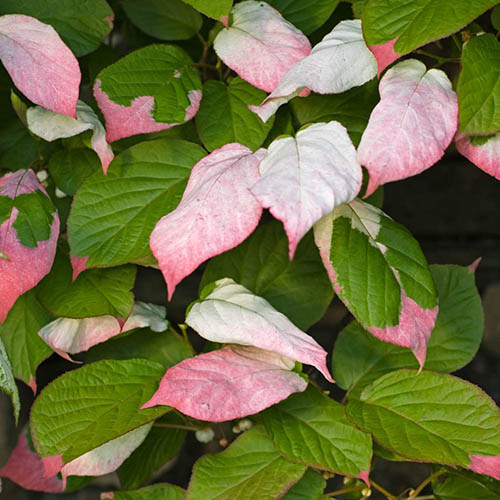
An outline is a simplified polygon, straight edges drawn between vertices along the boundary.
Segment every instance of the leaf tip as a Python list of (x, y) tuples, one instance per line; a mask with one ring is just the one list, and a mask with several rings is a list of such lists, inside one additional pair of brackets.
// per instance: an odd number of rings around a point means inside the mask
[(475, 273), (478, 267), (482, 260), (482, 257), (479, 257), (471, 263), (468, 267), (468, 268), (471, 273)]

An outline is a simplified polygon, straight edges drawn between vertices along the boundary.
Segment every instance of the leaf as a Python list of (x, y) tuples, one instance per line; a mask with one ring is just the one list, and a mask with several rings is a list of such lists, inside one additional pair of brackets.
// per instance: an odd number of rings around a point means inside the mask
[(0, 338), (0, 389), (10, 397), (13, 406), (13, 410), (16, 423), (18, 422), (20, 407), (20, 403), (18, 389), (14, 379), (12, 368), (4, 344)]
[(491, 478), (478, 475), (468, 471), (460, 470), (456, 470), (451, 468), (446, 468), (446, 477), (444, 481), (440, 478), (432, 484), (433, 489), (436, 499), (441, 500), (462, 500), (470, 498), (477, 500), (497, 500), (500, 496), (500, 483)]
[(44, 307), (53, 315), (74, 318), (84, 318), (109, 314), (116, 317), (127, 318), (133, 306), (133, 296), (131, 292), (135, 279), (136, 267), (131, 265), (108, 269), (89, 269), (72, 281), (72, 271), (70, 263), (63, 251), (60, 251), (56, 257), (53, 269), (37, 289), (37, 297)]
[(144, 32), (153, 37), (163, 40), (183, 40), (191, 38), (200, 30), (202, 23), (202, 18), (198, 12), (181, 0), (169, 0), (166, 2), (163, 0), (144, 0), (139, 4), (133, 0), (121, 0), (120, 3), (130, 21)]
[(457, 100), (448, 77), (443, 71), (434, 69), (427, 71), (424, 64), (414, 59), (410, 59), (399, 63), (388, 71), (380, 81), (379, 89), (381, 100), (372, 113), (367, 127), (362, 137), (358, 150), (358, 158), (360, 163), (367, 168), (370, 175), (366, 196), (374, 192), (378, 186), (387, 182), (403, 179), (417, 174), (430, 167), (440, 159), (453, 138), (457, 127)]
[(215, 282), (215, 286), (209, 285), (210, 293), (203, 291), (200, 300), (194, 303), (187, 314), (186, 323), (199, 333), (205, 339), (220, 343), (233, 343), (260, 348), (300, 362), (312, 365), (318, 369), (328, 381), (333, 382), (326, 366), (326, 351), (311, 337), (299, 329), (284, 315), (273, 308), (265, 299), (253, 294), (247, 289), (227, 277)]
[(76, 119), (66, 115), (56, 113), (38, 106), (28, 108), (27, 113), (27, 117), (28, 127), (31, 132), (45, 140), (51, 142), (57, 139), (71, 137), (82, 133), (87, 130), (92, 130), (91, 146), (100, 159), (104, 173), (106, 173), (109, 163), (113, 160), (114, 156), (112, 149), (106, 141), (106, 132), (104, 128), (92, 108), (82, 101), (78, 99), (76, 107)]
[(36, 372), (38, 365), (53, 352), (37, 335), (38, 330), (46, 324), (51, 321), (51, 317), (36, 299), (35, 291), (30, 291), (20, 296), (10, 311), (4, 323), (0, 325), (0, 337), (4, 345), (11, 364), (14, 377), (20, 379), (32, 388), (33, 392), (36, 393)]
[(435, 287), (427, 263), (418, 243), (404, 227), (391, 219), (380, 210), (369, 204), (357, 199), (349, 204), (344, 204), (315, 225), (315, 239), (325, 266), (331, 278), (334, 290), (359, 322), (374, 335), (382, 340), (411, 349), (422, 367), (425, 360), (427, 342), (433, 328), (438, 311)]
[(0, 323), (4, 322), (9, 311), (19, 296), (33, 287), (50, 271), (54, 259), (59, 231), (59, 218), (55, 208), (48, 197), (44, 189), (39, 183), (33, 171), (19, 170), (15, 172), (7, 174), (0, 178)]
[[(391, 42), (394, 48), (394, 60), (403, 55), (408, 53), (421, 46), (456, 32), (490, 8), (497, 4), (497, 0), (478, 0), (473, 3), (467, 0), (457, 0), (452, 3), (435, 0), (419, 0), (411, 2), (404, 0), (369, 0), (364, 6), (362, 15), (364, 36), (370, 48)], [(386, 66), (379, 64), (379, 72)]]
[(285, 401), (263, 413), (261, 418), (277, 450), (287, 459), (323, 470), (327, 470), (345, 475), (358, 476), (369, 471), (372, 454), (371, 437), (360, 431), (348, 421), (343, 406), (320, 393), (317, 389), (310, 386), (305, 392), (293, 395)]
[(276, 309), (285, 315), (299, 328), (305, 330), (321, 318), (332, 299), (333, 293), (330, 281), (326, 273), (313, 240), (312, 234), (308, 233), (299, 244), (293, 260), (288, 259), (288, 241), (280, 223), (275, 220), (258, 227), (253, 234), (237, 247), (210, 260), (201, 279), (200, 290), (208, 284), (225, 277), (230, 278), (266, 300)]
[(141, 405), (151, 397), (163, 373), (163, 367), (157, 363), (138, 359), (124, 361), (106, 360), (90, 364), (64, 374), (43, 389), (32, 407), (30, 425), (36, 448), (41, 457), (53, 457), (62, 455), (62, 462), (67, 463), (104, 444), (150, 422), (168, 411), (168, 408), (158, 408), (145, 411), (139, 411)]
[(31, 136), (26, 128), (19, 119), (15, 118), (11, 120), (4, 120), (0, 129), (0, 165), (12, 171), (29, 168), (38, 158), (38, 153), (37, 144), (35, 138)]
[(187, 359), (167, 370), (156, 393), (142, 408), (148, 408), (157, 405), (170, 405), (188, 416), (201, 420), (216, 422), (221, 422), (254, 414), (286, 398), (292, 393), (305, 390), (307, 383), (300, 375), (292, 371), (294, 364), (292, 360), (271, 352), (251, 347), (233, 346), (226, 347)]
[(181, 488), (177, 486), (165, 483), (158, 483), (156, 484), (132, 491), (121, 491), (101, 493), (101, 500), (107, 499), (122, 500), (184, 500), (185, 495), (185, 491)]
[(75, 116), (81, 76), (78, 61), (51, 26), (43, 23), (32, 17), (14, 14), (0, 17), (0, 58), (17, 88), (33, 102), (55, 112)]
[(246, 0), (235, 5), (231, 12), (233, 22), (230, 27), (222, 30), (217, 36), (214, 42), (214, 49), (223, 62), (245, 80), (254, 86), (267, 92), (272, 92), (286, 72), (301, 59), (309, 54), (311, 48), (310, 43), (303, 33), (283, 18), (279, 12), (263, 1)]
[(204, 156), (206, 152), (199, 146), (185, 141), (160, 139), (153, 141), (142, 142), (120, 153), (114, 161), (107, 175), (97, 172), (88, 178), (80, 188), (74, 199), (68, 223), (69, 241), (72, 255), (86, 259), (85, 267), (115, 266), (151, 256), (149, 245), (149, 237), (155, 225), (161, 217), (175, 209), (182, 195), (192, 166)]
[(458, 151), (471, 162), (490, 175), (500, 180), (500, 133), (489, 137), (485, 137), (485, 142), (481, 144), (474, 144), (473, 139), (477, 138), (464, 135), (458, 132), (455, 137), (455, 145)]
[(261, 120), (247, 108), (249, 104), (259, 104), (265, 96), (264, 92), (252, 86), (240, 78), (236, 76), (227, 87), (223, 82), (210, 80), (205, 83), (203, 91), (203, 97), (196, 119), (197, 130), (203, 143), (209, 151), (219, 148), (230, 142), (237, 142), (248, 147), (254, 151), (261, 146), (273, 124), (273, 120), (264, 125)]
[[(474, 282), (474, 275), (469, 268), (451, 265), (443, 266), (434, 265), (429, 267), (437, 290), (439, 302), (439, 312), (427, 346), (427, 354), (424, 368), (444, 372), (453, 372), (468, 364), (475, 356), (482, 338), (484, 323), (481, 299)], [(418, 364), (413, 356), (405, 349), (395, 345), (382, 342), (365, 330), (357, 322), (351, 322), (340, 334), (336, 342), (333, 357), (333, 368), (336, 381), (341, 388), (348, 390), (350, 397), (358, 397), (364, 387), (368, 385), (384, 374), (402, 368), (417, 368)]]
[(175, 428), (175, 426), (185, 424), (184, 420), (180, 416), (170, 412), (154, 422), (153, 427), (144, 441), (123, 463), (117, 471), (120, 478), (120, 484), (123, 489), (133, 489), (138, 487), (147, 482), (156, 470), (173, 458), (178, 452), (184, 441), (186, 434), (186, 430)]
[(361, 24), (359, 20), (349, 20), (341, 22), (314, 47), (309, 55), (292, 67), (281, 79), (276, 87), (271, 89), (271, 93), (260, 106), (251, 106), (250, 109), (259, 115), (264, 122), (268, 120), (282, 104), (299, 95), (306, 89), (322, 94), (342, 93), (350, 89), (364, 84), (376, 76), (376, 61), (364, 42), (361, 30)]
[(317, 472), (310, 468), (306, 470), (304, 475), (282, 498), (282, 500), (317, 500), (322, 494), (326, 486), (326, 480)]
[(457, 90), (459, 105), (459, 116), (460, 132), (467, 134), (475, 134), (486, 135), (500, 131), (500, 75), (500, 45), (494, 34), (485, 34), (471, 39), (464, 47), (461, 59), (462, 67), (458, 81)]
[(177, 208), (162, 218), (156, 225), (150, 237), (150, 246), (166, 281), (170, 300), (178, 283), (198, 267), (202, 262), (239, 244), (251, 234), (258, 224), (262, 212), (262, 208), (249, 190), (259, 177), (259, 163), (265, 152), (261, 150), (254, 154), (246, 147), (236, 143), (231, 143), (213, 152), (198, 162), (193, 168), (185, 191)]
[(230, 445), (225, 451), (212, 455), (205, 455), (196, 462), (186, 496), (186, 500), (233, 500), (237, 494), (239, 500), (270, 500), (281, 497), (290, 487), (302, 477), (306, 469), (305, 467), (288, 461), (280, 456), (274, 449), (271, 441), (267, 436), (262, 427), (258, 426), (246, 432)]
[(113, 12), (105, 0), (46, 0), (42, 2), (34, 2), (30, 0), (2, 0), (0, 7), (0, 14), (26, 14), (52, 26), (75, 55), (79, 57), (94, 51), (103, 41), (113, 27)]
[[(260, 164), (261, 179), (250, 189), (263, 207), (268, 208), (273, 216), (282, 221), (289, 240), (289, 258), (293, 258), (298, 243), (319, 219), (333, 210), (336, 206), (352, 200), (361, 189), (362, 173), (355, 150), (345, 128), (337, 122), (314, 124), (298, 132), (295, 138), (288, 137), (275, 139), (268, 149), (268, 154)], [(318, 161), (318, 151), (321, 151), (321, 161)]]
[(303, 32), (308, 35), (324, 24), (338, 5), (338, 1), (324, 0), (315, 0), (305, 3), (299, 0), (270, 0), (269, 4), (278, 10), (281, 14), (285, 18)]
[(490, 398), (476, 386), (453, 376), (427, 371), (418, 374), (416, 370), (398, 370), (385, 375), (363, 390), (359, 400), (351, 399), (347, 406), (347, 414), (352, 421), (363, 430), (372, 434), (375, 440), (388, 449), (412, 460), (459, 465), (463, 467), (474, 467), (474, 459), (483, 458), (496, 460), (493, 455), (500, 454), (500, 416), (498, 408)]
[(122, 326), (122, 332), (138, 328), (143, 328), (147, 327), (156, 332), (163, 332), (167, 330), (168, 326), (168, 321), (166, 318), (166, 308), (155, 304), (142, 302), (141, 300), (134, 303), (132, 311), (130, 315)]
[(108, 66), (98, 74), (94, 88), (94, 95), (105, 119), (108, 143), (135, 134), (154, 132), (167, 129), (191, 119), (197, 113), (202, 94), (202, 86), (197, 72), (192, 66), (192, 62), (188, 55), (178, 47), (171, 45), (152, 45), (130, 53), (115, 63)]
[(232, 6), (233, 0), (182, 0), (186, 3), (194, 7), (195, 9), (209, 17), (221, 21), (221, 22), (226, 21)]

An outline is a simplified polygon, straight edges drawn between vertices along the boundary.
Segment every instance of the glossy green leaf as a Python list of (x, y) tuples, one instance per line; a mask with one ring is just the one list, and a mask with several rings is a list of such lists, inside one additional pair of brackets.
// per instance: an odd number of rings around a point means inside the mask
[(234, 0), (184, 0), (184, 2), (194, 7), (195, 9), (209, 17), (213, 18), (217, 20), (221, 20), (224, 16), (228, 16), (232, 6)]
[(269, 120), (265, 123), (254, 113), (248, 109), (248, 105), (260, 105), (266, 96), (265, 92), (254, 87), (240, 78), (236, 76), (227, 87), (223, 82), (212, 80), (206, 82), (203, 89), (203, 98), (198, 112), (196, 116), (196, 123), (199, 135), (206, 148), (211, 151), (231, 142), (236, 142), (245, 145), (254, 151), (261, 146), (273, 124), (274, 119)]
[(271, 305), (284, 314), (301, 329), (307, 329), (322, 317), (333, 296), (332, 288), (323, 266), (311, 234), (306, 235), (299, 244), (293, 260), (288, 259), (288, 240), (280, 222), (274, 221), (261, 226), (244, 242), (234, 249), (212, 259), (208, 264), (201, 280), (200, 289), (209, 283), (228, 276), (254, 293), (266, 299)]
[(36, 448), (40, 456), (46, 457), (63, 454), (63, 461), (66, 463), (99, 446), (139, 427), (157, 418), (168, 411), (169, 407), (160, 407), (144, 410), (139, 409), (153, 395), (164, 372), (163, 365), (145, 360), (136, 359), (119, 361), (109, 360), (89, 364), (63, 375), (44, 388), (32, 407), (30, 425)]
[(492, 33), (472, 38), (464, 47), (462, 55), (462, 70), (458, 81), (457, 92), (459, 104), (459, 117), (460, 131), (466, 134), (473, 134), (486, 135), (498, 132), (500, 128), (500, 44)]
[(307, 35), (311, 33), (324, 24), (328, 19), (338, 4), (340, 0), (312, 0), (305, 2), (302, 0), (269, 0), (268, 3), (278, 10), (282, 15), (286, 19)]
[(199, 161), (206, 153), (200, 146), (184, 141), (166, 139), (140, 143), (119, 154), (111, 164), (106, 175), (100, 170), (87, 179), (76, 194), (68, 223), (69, 240), (72, 256), (89, 257), (86, 266), (114, 266), (151, 256), (149, 245), (150, 234), (160, 218), (175, 209), (181, 198), (193, 165)]
[(13, 407), (15, 420), (17, 424), (20, 410), (20, 403), (18, 390), (15, 382), (11, 364), (2, 340), (0, 338), (0, 390), (1, 390), (10, 397)]
[(129, 491), (118, 491), (112, 492), (113, 496), (111, 497), (105, 497), (101, 494), (101, 499), (108, 498), (112, 498), (115, 500), (184, 500), (185, 494), (185, 490), (177, 486), (165, 483), (158, 483), (137, 490)]
[(360, 431), (350, 423), (345, 414), (345, 410), (343, 406), (322, 394), (310, 385), (305, 392), (294, 394), (284, 401), (261, 414), (262, 421), (276, 448), (282, 455), (291, 460), (317, 468), (345, 475), (357, 476), (362, 472), (369, 471), (372, 454), (372, 445), (370, 436)]
[(18, 118), (13, 119), (3, 122), (0, 127), (0, 168), (5, 168), (12, 171), (29, 168), (38, 158), (37, 140), (30, 135), (26, 127), (22, 124)]
[[(484, 322), (481, 300), (474, 282), (474, 274), (469, 268), (452, 265), (434, 265), (429, 267), (437, 290), (439, 302), (439, 310), (435, 326), (428, 344), (425, 368), (442, 372), (453, 372), (468, 364), (475, 356), (482, 338)], [(403, 368), (417, 368), (418, 364), (415, 358), (407, 349), (381, 341), (365, 330), (356, 322), (351, 322), (340, 334), (336, 342), (333, 357), (333, 366), (334, 378), (339, 386), (349, 391), (350, 397), (358, 397), (363, 388), (386, 373)]]
[(22, 380), (36, 390), (36, 369), (41, 362), (51, 355), (53, 351), (38, 335), (38, 331), (53, 319), (41, 305), (36, 298), (35, 291), (29, 291), (18, 298), (8, 315), (4, 323), (0, 325), (0, 336), (5, 346), (12, 368), (14, 377)]
[(2, 0), (0, 7), (0, 15), (7, 14), (22, 14), (34, 17), (43, 22), (52, 25), (74, 54), (79, 57), (89, 53), (96, 49), (112, 29), (114, 16), (113, 12), (105, 0), (45, 0), (40, 2), (29, 0)]
[(362, 391), (359, 399), (350, 399), (347, 406), (347, 415), (359, 428), (371, 433), (377, 442), (392, 451), (412, 460), (452, 464), (467, 467), (470, 463), (470, 455), (483, 455), (494, 456), (500, 454), (500, 412), (492, 400), (476, 386), (448, 374), (404, 369), (395, 371), (381, 377)]
[(202, 19), (199, 13), (181, 0), (142, 0), (138, 2), (135, 0), (121, 0), (121, 5), (130, 20), (135, 25), (144, 32), (153, 37), (163, 40), (182, 40), (191, 38), (198, 32), (202, 24)]
[(184, 441), (186, 434), (186, 430), (175, 428), (176, 425), (185, 425), (185, 421), (178, 415), (174, 413), (169, 413), (155, 421), (151, 430), (143, 442), (124, 462), (117, 471), (119, 476), (122, 489), (133, 489), (139, 487), (150, 479), (154, 472), (177, 454)]
[(437, 500), (496, 500), (500, 499), (500, 481), (494, 479), (484, 475), (476, 474), (470, 471), (453, 469), (450, 467), (446, 467), (446, 476), (440, 477), (432, 483), (433, 492)]
[(282, 498), (282, 500), (317, 500), (322, 494), (326, 486), (326, 481), (319, 473), (312, 469), (307, 469), (304, 475)]
[(134, 284), (136, 270), (135, 266), (130, 265), (109, 269), (89, 269), (80, 274), (75, 281), (72, 281), (72, 268), (67, 256), (61, 249), (57, 254), (51, 271), (40, 284), (37, 289), (37, 297), (45, 308), (55, 316), (81, 318), (108, 314), (118, 317), (126, 318), (132, 309), (133, 297), (131, 290)]
[(459, 30), (490, 8), (497, 4), (497, 0), (476, 0), (472, 3), (468, 0), (455, 0), (451, 2), (440, 0), (368, 0), (363, 10), (362, 16), (364, 36), (368, 45), (378, 45), (398, 38), (393, 49), (400, 54), (406, 54), (417, 48), (430, 42), (447, 36)]
[(239, 500), (274, 500), (283, 494), (305, 474), (306, 466), (293, 463), (280, 456), (278, 452), (273, 448), (273, 444), (262, 427), (258, 426), (246, 432), (235, 441), (225, 450), (216, 454), (204, 456), (197, 461), (193, 468), (193, 472), (185, 500), (234, 500), (237, 496)]

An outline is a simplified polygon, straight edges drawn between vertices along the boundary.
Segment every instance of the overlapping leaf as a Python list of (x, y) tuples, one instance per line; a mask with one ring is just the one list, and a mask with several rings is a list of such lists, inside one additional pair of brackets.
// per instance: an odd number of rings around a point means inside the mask
[(165, 483), (158, 483), (136, 490), (125, 491), (107, 492), (101, 493), (100, 499), (103, 500), (107, 499), (120, 500), (184, 500), (185, 496), (185, 490), (177, 486)]
[(1, 339), (0, 340), (0, 389), (9, 396), (12, 402), (14, 416), (17, 424), (20, 408), (20, 403), (18, 390), (15, 382), (11, 364), (8, 357), (5, 347)]
[(284, 500), (318, 500), (322, 494), (326, 486), (326, 481), (318, 472), (310, 468), (306, 470), (304, 476), (281, 498)]
[(182, 0), (186, 3), (193, 6), (197, 10), (207, 16), (226, 23), (227, 25), (227, 19), (233, 3), (233, 0)]
[(468, 471), (453, 469), (447, 466), (445, 479), (442, 477), (437, 478), (432, 484), (433, 491), (436, 497), (440, 500), (458, 500), (466, 498), (473, 498), (479, 500), (497, 500), (500, 496), (500, 482), (484, 475), (479, 475)]
[(487, 173), (500, 180), (500, 133), (489, 137), (470, 137), (457, 132), (455, 139), (455, 145), (458, 151), (470, 161)]

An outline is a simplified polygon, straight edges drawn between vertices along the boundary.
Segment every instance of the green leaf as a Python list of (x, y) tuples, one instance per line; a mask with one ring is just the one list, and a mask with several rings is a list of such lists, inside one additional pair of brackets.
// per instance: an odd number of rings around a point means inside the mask
[(185, 425), (185, 421), (180, 416), (173, 413), (169, 413), (156, 421), (148, 435), (141, 445), (126, 459), (117, 471), (119, 476), (122, 489), (133, 489), (138, 487), (147, 482), (154, 473), (158, 469), (177, 454), (184, 441), (186, 434), (186, 430), (170, 427), (168, 426)]
[(0, 130), (0, 167), (5, 168), (12, 171), (29, 168), (38, 158), (37, 142), (29, 133), (26, 127), (20, 121), (17, 117), (13, 119), (2, 123)]
[(278, 10), (286, 19), (307, 35), (311, 33), (324, 24), (328, 19), (338, 4), (340, 0), (310, 0), (306, 2), (302, 0), (269, 0), (268, 3)]
[(119, 361), (113, 360), (98, 361), (64, 374), (44, 388), (32, 407), (30, 424), (33, 438), (39, 455), (45, 458), (63, 453), (63, 461), (66, 463), (105, 443), (152, 421), (168, 411), (168, 407), (161, 406), (144, 410), (139, 409), (153, 395), (164, 372), (163, 365), (145, 360), (136, 359)]
[(301, 329), (307, 329), (322, 317), (333, 296), (332, 287), (313, 241), (312, 234), (307, 234), (299, 244), (293, 260), (288, 259), (288, 240), (280, 222), (274, 221), (259, 227), (250, 237), (237, 247), (210, 260), (202, 277), (200, 288), (223, 277), (231, 278), (254, 293), (266, 299), (271, 305), (284, 314)]
[(121, 360), (139, 358), (145, 359), (162, 364), (166, 369), (193, 355), (194, 353), (181, 337), (170, 331), (157, 333), (149, 329), (140, 329), (131, 333), (127, 332), (104, 343), (99, 344), (89, 350), (86, 359), (91, 362), (103, 359), (117, 359)]
[(0, 338), (0, 389), (9, 396), (12, 402), (16, 424), (17, 424), (20, 410), (20, 403), (18, 390), (15, 382), (11, 364), (2, 340)]
[(0, 225), (4, 222), (8, 219), (9, 219), (12, 209), (13, 204), (13, 200), (9, 197), (5, 196), (0, 196)]
[(352, 10), (355, 17), (356, 18), (361, 18), (362, 16), (363, 9), (367, 2), (367, 0), (347, 0), (351, 3), (352, 7)]
[(16, 219), (13, 224), (13, 226), (17, 233), (18, 238), (22, 245), (31, 248), (35, 248), (38, 242), (48, 240), (51, 235), (51, 229), (54, 216), (53, 215), (56, 210), (51, 200), (43, 193), (38, 189), (30, 193), (17, 195), (14, 201), (14, 205), (18, 212)]
[(462, 55), (462, 70), (458, 79), (457, 92), (459, 104), (459, 117), (460, 131), (466, 134), (473, 134), (486, 135), (495, 133), (500, 130), (500, 44), (492, 33), (472, 38), (464, 47)]
[(327, 95), (312, 94), (305, 98), (298, 97), (292, 100), (290, 104), (293, 112), (300, 125), (317, 122), (328, 122), (334, 120), (339, 122), (346, 127), (353, 143), (357, 146), (365, 129), (372, 110), (379, 101), (378, 85), (376, 80), (372, 80), (364, 85), (349, 90), (341, 94)]
[(500, 31), (500, 5), (498, 5), (492, 10), (491, 15), (491, 23), (495, 30)]
[(405, 369), (392, 372), (378, 379), (363, 390), (359, 399), (350, 399), (347, 406), (347, 415), (361, 429), (372, 434), (374, 439), (383, 446), (394, 452), (412, 460), (452, 464), (467, 467), (470, 463), (470, 455), (500, 455), (500, 413), (493, 401), (478, 387), (451, 375), (425, 371), (419, 374), (416, 370)]
[(248, 109), (248, 105), (260, 105), (267, 95), (264, 91), (257, 89), (237, 76), (226, 86), (224, 82), (209, 80), (204, 84), (202, 101), (195, 119), (200, 138), (207, 149), (211, 151), (231, 142), (237, 142), (247, 146), (254, 151), (261, 146), (273, 124), (274, 118), (265, 123), (254, 113)]
[(209, 17), (219, 20), (224, 16), (228, 16), (233, 4), (233, 0), (184, 0), (184, 2), (194, 7), (195, 9)]
[(149, 245), (149, 237), (156, 224), (162, 217), (176, 208), (182, 196), (192, 168), (206, 153), (200, 146), (184, 141), (165, 139), (140, 143), (119, 154), (110, 165), (107, 176), (100, 169), (85, 181), (75, 196), (68, 223), (68, 235), (72, 256), (89, 257), (86, 266), (114, 266), (151, 256)]
[(310, 385), (305, 392), (294, 394), (284, 401), (262, 413), (261, 418), (277, 450), (288, 459), (313, 467), (346, 475), (358, 476), (361, 472), (370, 470), (370, 463), (372, 455), (372, 445), (370, 436), (360, 431), (350, 423), (345, 414), (345, 410), (343, 406), (322, 394)]
[(40, 304), (36, 298), (36, 291), (29, 291), (18, 298), (8, 315), (4, 323), (0, 325), (0, 337), (4, 344), (12, 367), (14, 376), (29, 385), (35, 390), (36, 386), (35, 379), (38, 365), (53, 353), (52, 349), (38, 336), (38, 331), (53, 319)]
[(81, 273), (73, 283), (72, 278), (72, 269), (68, 258), (64, 251), (58, 250), (51, 272), (45, 277), (37, 288), (37, 297), (44, 307), (53, 315), (74, 318), (82, 318), (107, 314), (124, 318), (128, 317), (133, 305), (133, 296), (131, 292), (135, 279), (136, 268), (132, 265), (122, 266), (110, 269), (90, 269)]
[(368, 45), (378, 45), (398, 38), (393, 49), (400, 54), (406, 54), (421, 46), (454, 33), (472, 21), (488, 9), (496, 5), (498, 0), (476, 0), (472, 3), (468, 0), (455, 0), (451, 2), (440, 0), (368, 0), (364, 7), (362, 17), (364, 37)]
[(0, 14), (22, 14), (34, 17), (43, 22), (52, 25), (67, 45), (77, 57), (90, 53), (98, 47), (111, 30), (114, 14), (105, 0), (45, 0), (41, 2), (29, 0), (2, 0), (0, 7)]
[(304, 475), (282, 498), (282, 500), (317, 500), (322, 494), (326, 486), (326, 480), (317, 472), (312, 469), (307, 469)]
[(238, 500), (272, 500), (279, 497), (304, 475), (306, 467), (290, 462), (279, 455), (273, 448), (273, 444), (262, 427), (256, 426), (242, 435), (225, 450), (216, 454), (203, 456), (195, 464), (185, 500), (232, 500), (237, 496)]
[(467, 500), (471, 499), (478, 500), (498, 500), (500, 497), (500, 481), (494, 479), (488, 476), (476, 474), (470, 471), (453, 469), (447, 466), (445, 479), (440, 477), (432, 483), (433, 490), (436, 500)]
[(150, 36), (163, 40), (184, 40), (192, 37), (200, 30), (202, 23), (202, 18), (198, 12), (194, 9), (180, 0), (141, 0), (141, 3), (134, 0), (121, 0), (121, 5), (128, 17), (134, 25)]
[[(427, 348), (425, 368), (442, 372), (453, 372), (468, 364), (474, 357), (479, 347), (483, 335), (484, 321), (481, 300), (474, 282), (474, 274), (466, 267), (451, 265), (434, 265), (430, 267), (439, 300), (439, 312)], [(336, 342), (332, 362), (335, 381), (340, 387), (349, 391), (349, 397), (357, 398), (364, 387), (386, 373), (403, 368), (418, 368), (418, 362), (407, 349), (381, 341), (365, 330), (356, 322), (351, 322), (340, 334)]]
[(132, 491), (115, 491), (112, 498), (115, 500), (184, 500), (185, 496), (185, 490), (177, 486), (165, 483), (159, 483)]

